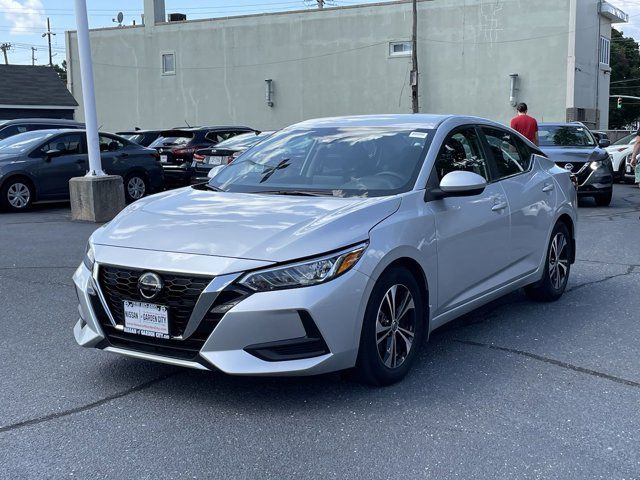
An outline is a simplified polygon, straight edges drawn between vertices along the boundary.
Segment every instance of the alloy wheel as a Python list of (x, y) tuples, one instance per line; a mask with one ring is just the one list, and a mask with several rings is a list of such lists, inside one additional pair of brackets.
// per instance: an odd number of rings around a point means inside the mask
[(569, 266), (569, 252), (567, 239), (562, 232), (557, 232), (552, 241), (549, 253), (549, 263), (548, 268), (550, 281), (553, 287), (558, 290), (563, 286), (567, 278)]
[(146, 186), (144, 180), (139, 177), (135, 176), (130, 178), (127, 184), (127, 190), (129, 195), (131, 199), (136, 200), (141, 199), (144, 195), (146, 190)]
[(7, 199), (9, 203), (13, 208), (20, 209), (27, 207), (31, 198), (31, 193), (28, 186), (23, 183), (19, 182), (15, 182), (8, 188), (7, 195)]
[(406, 359), (413, 345), (415, 336), (416, 326), (415, 303), (410, 291), (407, 287), (401, 284), (396, 284), (387, 290), (378, 309), (376, 324), (376, 336), (377, 348), (379, 356), (385, 366), (392, 369), (399, 367)]

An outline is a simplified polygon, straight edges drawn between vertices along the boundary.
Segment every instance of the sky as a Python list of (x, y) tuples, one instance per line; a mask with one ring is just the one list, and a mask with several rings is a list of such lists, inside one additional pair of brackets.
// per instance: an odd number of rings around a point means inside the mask
[[(48, 64), (48, 52), (47, 39), (42, 36), (46, 30), (47, 16), (51, 21), (52, 43), (53, 63), (61, 63), (65, 57), (64, 30), (75, 30), (74, 0), (0, 0), (0, 44), (7, 42), (13, 44), (8, 53), (10, 63), (21, 64), (32, 64), (32, 47), (37, 49), (34, 53), (36, 65)], [(205, 18), (309, 8), (316, 8), (316, 0), (166, 0), (166, 11), (186, 13), (189, 19)], [(134, 20), (139, 24), (143, 10), (143, 0), (87, 0), (90, 28), (115, 26), (114, 19), (119, 11), (124, 13), (124, 24), (130, 25)], [(608, 0), (614, 5), (620, 8), (630, 15), (630, 23), (616, 26), (627, 36), (631, 36), (640, 41), (640, 0)], [(377, 0), (327, 0), (328, 5), (341, 6), (372, 2)]]

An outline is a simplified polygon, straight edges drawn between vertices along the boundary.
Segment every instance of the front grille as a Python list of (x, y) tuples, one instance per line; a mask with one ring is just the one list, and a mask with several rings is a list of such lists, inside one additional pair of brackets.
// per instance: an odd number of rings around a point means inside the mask
[(159, 296), (152, 301), (144, 299), (138, 290), (138, 278), (145, 271), (108, 266), (101, 266), (98, 273), (99, 283), (109, 309), (116, 323), (122, 325), (124, 324), (124, 307), (123, 302), (127, 300), (147, 302), (166, 306), (168, 311), (169, 325), (169, 332), (171, 336), (178, 336), (183, 333), (196, 303), (204, 288), (211, 282), (212, 278), (208, 277), (199, 277), (165, 274), (161, 274), (164, 286)]
[(573, 164), (573, 169), (569, 172), (574, 174), (578, 180), (578, 184), (581, 185), (587, 180), (592, 171), (589, 167), (588, 169), (589, 162), (557, 162), (557, 165), (561, 167), (561, 168), (565, 168), (567, 164)]
[[(209, 310), (201, 321), (194, 333), (184, 340), (154, 338), (130, 333), (114, 327), (97, 296), (91, 296), (92, 307), (106, 337), (105, 346), (109, 345), (145, 353), (151, 353), (184, 360), (198, 361), (200, 350), (228, 309), (244, 299), (250, 292), (232, 286), (220, 293)], [(137, 278), (144, 271), (100, 266), (99, 271), (99, 281), (103, 294), (116, 323), (123, 326), (123, 300), (131, 300), (142, 301), (137, 290)], [(162, 303), (163, 296), (153, 302), (168, 305), (170, 333), (174, 336), (181, 334), (186, 324), (180, 328), (174, 328), (174, 319), (173, 312), (177, 312), (183, 319), (188, 309), (187, 322), (198, 296), (210, 280), (209, 278), (162, 275), (167, 290), (167, 279), (183, 279), (179, 282), (175, 281), (171, 285), (181, 285), (177, 290), (173, 289), (167, 297), (175, 304), (175, 298), (180, 296), (179, 290), (184, 294), (183, 303), (174, 309), (169, 303)], [(186, 288), (184, 279), (192, 280), (191, 289), (199, 291), (193, 300), (194, 291)], [(192, 302), (190, 310), (186, 304)], [(132, 288), (133, 278), (136, 282)]]

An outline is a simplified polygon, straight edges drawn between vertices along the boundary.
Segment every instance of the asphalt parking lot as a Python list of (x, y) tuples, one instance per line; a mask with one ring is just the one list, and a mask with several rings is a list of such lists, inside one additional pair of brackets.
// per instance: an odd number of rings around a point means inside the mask
[(612, 207), (598, 208), (588, 199), (580, 210), (578, 251), (567, 294), (555, 304), (535, 304), (517, 292), (472, 313), (433, 334), (411, 374), (400, 384), (381, 389), (362, 386), (337, 374), (310, 378), (234, 378), (221, 374), (179, 369), (77, 347), (71, 331), (78, 314), (71, 276), (82, 257), (87, 239), (96, 225), (70, 222), (68, 205), (38, 207), (24, 214), (0, 214), (0, 478), (449, 478), (486, 478), (639, 479), (640, 469), (640, 188), (617, 184)]

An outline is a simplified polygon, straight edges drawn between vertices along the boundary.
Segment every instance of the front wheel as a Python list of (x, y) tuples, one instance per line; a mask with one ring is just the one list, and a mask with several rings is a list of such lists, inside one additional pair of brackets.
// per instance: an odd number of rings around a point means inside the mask
[(34, 199), (34, 193), (33, 188), (30, 182), (21, 178), (17, 178), (13, 179), (9, 179), (2, 187), (0, 194), (0, 205), (12, 211), (23, 211), (28, 209), (31, 205)]
[(557, 223), (552, 233), (547, 252), (543, 277), (540, 281), (535, 284), (525, 287), (525, 293), (532, 299), (537, 301), (550, 302), (558, 300), (563, 294), (566, 288), (571, 268), (572, 248), (571, 238), (567, 226), (563, 223)]
[(425, 326), (424, 306), (418, 282), (408, 270), (402, 267), (394, 267), (383, 273), (375, 285), (366, 308), (361, 335), (356, 371), (358, 377), (365, 383), (378, 386), (392, 384), (402, 379), (408, 372), (417, 354), (424, 334)]

